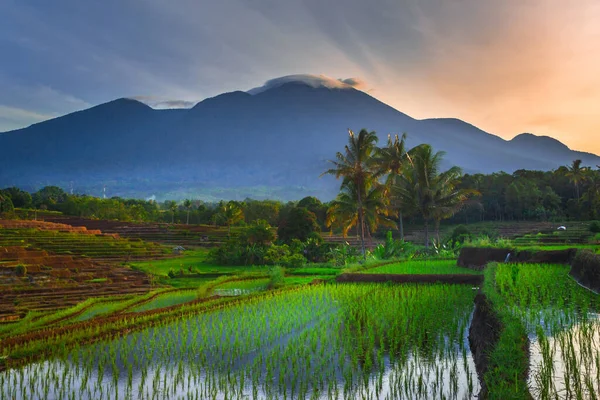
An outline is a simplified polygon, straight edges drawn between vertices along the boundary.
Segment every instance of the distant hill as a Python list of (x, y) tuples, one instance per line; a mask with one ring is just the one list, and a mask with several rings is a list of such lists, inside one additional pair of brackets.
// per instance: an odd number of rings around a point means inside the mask
[(106, 184), (108, 195), (167, 198), (200, 197), (208, 199), (244, 197), (295, 199), (311, 194), (326, 199), (334, 197), (338, 186), (331, 177), (318, 178), (328, 163), (347, 142), (347, 128), (357, 131), (363, 128), (376, 131), (383, 145), (388, 133), (408, 133), (409, 146), (428, 142), (437, 150), (445, 150), (447, 165), (459, 165), (467, 172), (513, 171), (519, 169), (546, 170), (569, 164), (578, 157), (587, 165), (600, 164), (600, 156), (574, 151), (550, 137), (522, 134), (509, 141), (483, 131), (459, 119), (434, 119), (416, 120), (350, 86), (329, 87), (299, 80), (288, 81), (258, 90), (227, 93), (202, 101), (190, 109), (156, 110), (136, 100), (120, 99), (20, 129), (0, 134), (0, 188), (12, 185), (33, 189), (50, 183), (97, 195)]

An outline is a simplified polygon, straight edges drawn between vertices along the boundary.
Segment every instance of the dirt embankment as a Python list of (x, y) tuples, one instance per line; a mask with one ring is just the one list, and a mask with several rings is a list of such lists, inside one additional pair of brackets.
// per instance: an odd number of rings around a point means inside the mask
[(463, 247), (460, 252), (457, 264), (459, 266), (479, 270), (483, 270), (487, 263), (492, 262), (504, 262), (506, 259), (508, 254), (514, 254), (514, 250), (506, 248), (485, 248)]
[(489, 355), (498, 342), (502, 326), (498, 316), (484, 294), (478, 293), (475, 298), (475, 307), (468, 338), (470, 347), (481, 385), (481, 389), (478, 398), (482, 399), (487, 397), (487, 388), (483, 378), (488, 369), (489, 361)]
[(579, 250), (575, 256), (571, 264), (571, 269), (569, 273), (577, 282), (596, 293), (600, 293), (600, 255), (587, 250)]
[(337, 276), (336, 281), (339, 282), (371, 282), (418, 283), (438, 283), (461, 284), (480, 285), (483, 281), (483, 275), (463, 274), (350, 274), (346, 273)]
[(548, 250), (532, 251), (526, 250), (520, 251), (511, 256), (509, 262), (531, 263), (552, 264), (569, 264), (574, 260), (577, 251), (574, 247), (569, 249), (559, 250)]
[(505, 248), (481, 248), (463, 247), (461, 251), (456, 265), (477, 270), (482, 270), (488, 262), (508, 262), (529, 263), (552, 264), (571, 264), (577, 253), (577, 249), (573, 248), (561, 250), (521, 250), (521, 251)]

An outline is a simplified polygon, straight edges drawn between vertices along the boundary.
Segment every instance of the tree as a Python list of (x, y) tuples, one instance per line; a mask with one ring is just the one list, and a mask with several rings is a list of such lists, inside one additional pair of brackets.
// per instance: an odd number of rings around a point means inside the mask
[(295, 207), (290, 211), (286, 217), (280, 224), (277, 231), (278, 238), (283, 242), (289, 244), (293, 239), (297, 239), (301, 241), (306, 241), (311, 234), (315, 232), (319, 232), (320, 230), (316, 220), (316, 215), (312, 212), (303, 207)]
[(13, 204), (17, 208), (30, 208), (32, 205), (32, 198), (31, 194), (16, 187), (11, 187), (3, 189), (4, 193), (9, 195)]
[(307, 196), (302, 199), (297, 203), (297, 207), (304, 207), (309, 211), (315, 214), (317, 219), (317, 223), (321, 226), (323, 226), (325, 222), (326, 214), (327, 210), (327, 206), (323, 204), (320, 200), (315, 197), (311, 196)]
[(174, 223), (174, 217), (178, 207), (176, 202), (172, 200), (166, 200), (164, 203), (165, 209), (171, 211), (172, 220), (171, 223)]
[(247, 223), (261, 219), (266, 221), (273, 225), (277, 224), (281, 203), (273, 200), (259, 200), (245, 199), (243, 206), (244, 218)]
[(581, 198), (588, 204), (589, 215), (588, 216), (589, 219), (596, 219), (600, 218), (600, 171), (595, 171), (590, 168), (586, 172), (586, 177), (587, 187), (586, 191)]
[(14, 207), (10, 196), (6, 193), (0, 190), (0, 214), (7, 213), (11, 213), (14, 211)]
[(219, 208), (219, 215), (225, 222), (228, 227), (228, 236), (231, 237), (231, 226), (243, 220), (244, 218), (244, 213), (242, 209), (238, 203), (234, 201), (229, 201), (229, 202), (221, 204)]
[(252, 245), (261, 247), (265, 247), (271, 244), (275, 240), (275, 235), (271, 227), (266, 220), (256, 220), (246, 226), (240, 235), (240, 243), (247, 245)]
[(433, 220), (436, 224), (436, 232), (440, 221), (453, 215), (463, 206), (474, 191), (457, 187), (458, 179), (462, 174), (460, 168), (453, 167), (444, 172), (440, 172), (440, 167), (444, 152), (434, 152), (430, 145), (424, 144), (412, 149), (412, 163), (406, 169), (405, 173), (399, 176), (397, 183), (393, 187), (393, 191), (403, 204), (404, 209), (423, 218), (425, 231), (425, 246), (429, 247), (429, 223)]
[(54, 186), (46, 186), (37, 192), (33, 194), (32, 199), (35, 207), (40, 208), (43, 206), (50, 209), (54, 208), (58, 204), (64, 202), (68, 196), (60, 187)]
[(192, 207), (192, 203), (191, 200), (187, 199), (185, 199), (183, 203), (183, 205), (185, 208), (187, 212), (186, 219), (186, 225), (189, 225), (189, 219), (190, 211)]
[(574, 186), (575, 188), (577, 201), (579, 202), (580, 197), (579, 190), (579, 184), (585, 179), (586, 169), (585, 167), (581, 167), (582, 160), (578, 159), (574, 160), (570, 166), (568, 166), (565, 175)]
[(441, 220), (452, 217), (466, 205), (471, 197), (480, 193), (474, 189), (457, 188), (459, 180), (462, 175), (462, 170), (458, 167), (454, 166), (446, 171), (439, 174), (433, 182), (434, 194), (434, 208), (432, 214), (435, 223), (436, 241), (440, 243), (439, 230)]
[[(350, 182), (344, 185), (335, 200), (333, 200), (327, 214), (326, 222), (326, 226), (331, 227), (341, 228), (343, 236), (347, 236), (348, 231), (353, 227), (357, 225), (359, 218), (357, 202), (358, 197), (354, 184)], [(387, 192), (384, 186), (380, 184), (376, 184), (369, 188), (363, 199), (363, 209), (365, 226), (368, 227), (367, 234), (370, 238), (370, 232), (376, 231), (377, 227), (382, 225), (395, 228), (395, 224), (388, 217), (390, 213), (388, 202)]]
[(344, 152), (337, 152), (335, 160), (328, 161), (334, 166), (321, 175), (328, 174), (334, 175), (337, 179), (342, 178), (341, 191), (346, 186), (351, 185), (351, 189), (345, 194), (355, 196), (356, 203), (357, 218), (363, 258), (366, 258), (365, 242), (364, 199), (367, 191), (373, 184), (376, 179), (376, 174), (374, 168), (374, 160), (373, 156), (376, 150), (377, 137), (375, 133), (362, 129), (357, 136), (350, 129), (348, 143), (345, 147)]
[(412, 162), (409, 153), (406, 149), (405, 143), (407, 134), (403, 134), (400, 139), (396, 134), (392, 140), (391, 134), (388, 137), (387, 146), (378, 150), (376, 157), (378, 175), (386, 176), (385, 184), (388, 191), (390, 191), (390, 200), (394, 208), (398, 210), (398, 228), (400, 232), (400, 239), (404, 239), (402, 207), (400, 199), (391, 192), (391, 188), (401, 174), (402, 174), (408, 163)]

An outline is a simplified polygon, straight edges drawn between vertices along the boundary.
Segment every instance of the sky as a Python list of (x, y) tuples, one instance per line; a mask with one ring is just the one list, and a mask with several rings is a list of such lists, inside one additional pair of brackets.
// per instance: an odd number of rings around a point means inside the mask
[(509, 140), (523, 131), (554, 137), (574, 149), (600, 154), (600, 28), (600, 2), (596, 0), (425, 0), (111, 0), (96, 1), (64, 0), (0, 0), (0, 133), (122, 97), (135, 97), (157, 108), (188, 107), (201, 100), (225, 92), (259, 87), (267, 80), (291, 74), (319, 74), (360, 83), (360, 89), (414, 118), (456, 117)]

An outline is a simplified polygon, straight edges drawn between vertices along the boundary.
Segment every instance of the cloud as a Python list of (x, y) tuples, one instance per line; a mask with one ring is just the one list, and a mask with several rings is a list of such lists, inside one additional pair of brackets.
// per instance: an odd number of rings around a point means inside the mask
[(193, 107), (199, 101), (177, 100), (170, 100), (158, 99), (153, 96), (132, 96), (131, 99), (137, 100), (144, 103), (149, 106), (155, 109), (188, 109)]
[(23, 109), (0, 105), (0, 132), (3, 132), (21, 128), (36, 123), (56, 117), (58, 115), (42, 114)]
[(366, 82), (360, 78), (352, 77), (354, 78), (341, 79), (339, 80), (343, 83), (350, 86), (355, 88), (361, 90), (365, 89), (367, 86)]
[(263, 92), (267, 90), (281, 86), (288, 83), (297, 82), (316, 88), (320, 87), (342, 89), (350, 89), (354, 88), (359, 89), (365, 85), (363, 81), (358, 78), (336, 79), (323, 75), (298, 74), (281, 77), (269, 80), (262, 86), (251, 89), (247, 92), (253, 95)]
[[(458, 117), (505, 138), (526, 130), (556, 137), (573, 147), (592, 146), (600, 153), (596, 138), (600, 117), (596, 110), (600, 100), (600, 30), (600, 3), (596, 0), (581, 0), (568, 7), (563, 0), (448, 1), (444, 0), (345, 0), (344, 5), (318, 0), (279, 1), (267, 0), (180, 0), (176, 5), (160, 0), (129, 2), (110, 0), (81, 6), (63, 2), (31, 4), (12, 0), (3, 5), (0, 28), (0, 45), (4, 55), (0, 80), (0, 105), (43, 115), (63, 114), (134, 93), (150, 93), (149, 105), (158, 108), (190, 107), (193, 101), (267, 82), (251, 94), (295, 79), (311, 85), (340, 88), (352, 87), (370, 93), (399, 110), (415, 117)], [(320, 71), (326, 75), (306, 75), (306, 71)], [(135, 18), (136, 30), (130, 27)], [(338, 79), (329, 77), (362, 77)]]

